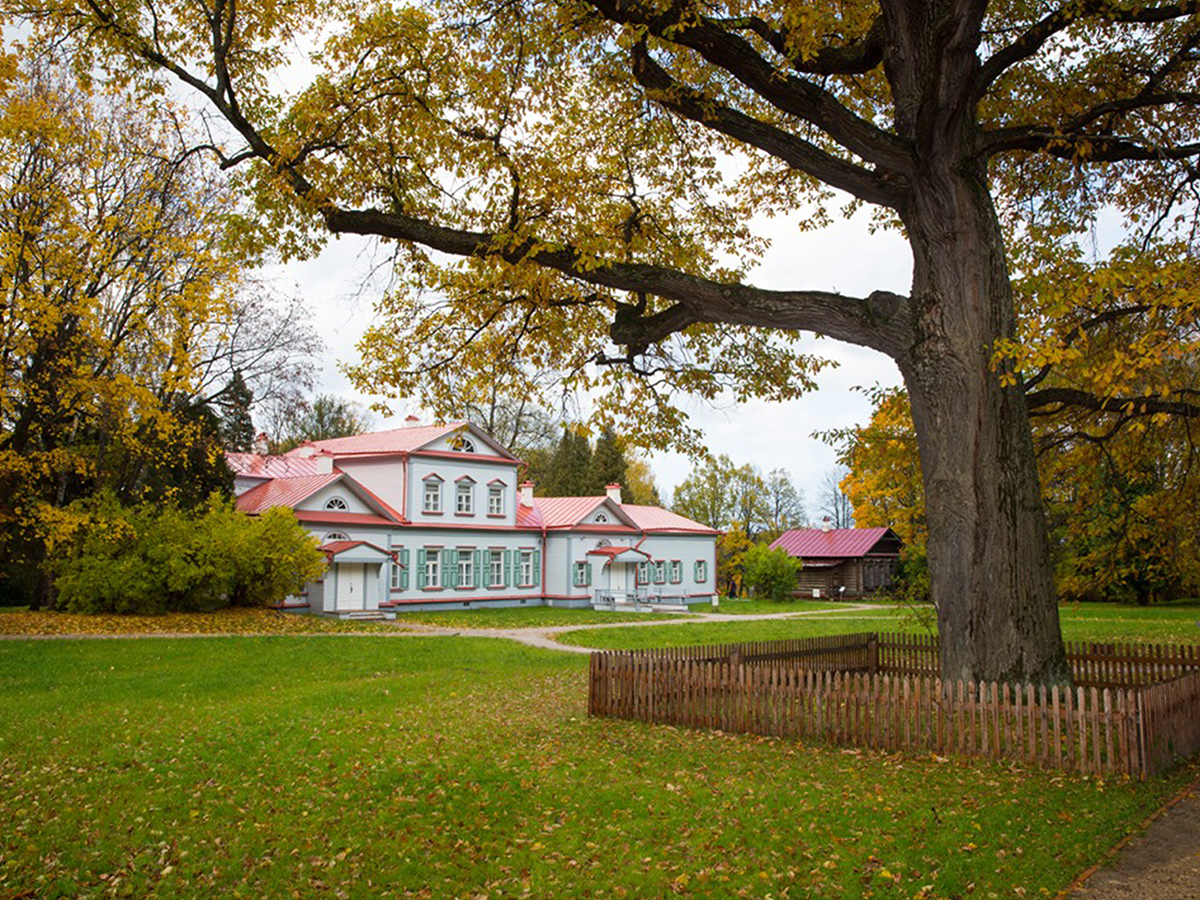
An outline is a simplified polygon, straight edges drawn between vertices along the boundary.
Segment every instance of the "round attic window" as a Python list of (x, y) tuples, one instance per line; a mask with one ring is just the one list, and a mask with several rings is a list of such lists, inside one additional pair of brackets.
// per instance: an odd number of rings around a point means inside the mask
[(325, 535), (324, 543), (329, 543), (341, 541), (350, 541), (349, 537), (345, 533), (339, 532), (330, 532)]
[(608, 516), (604, 513), (598, 513), (593, 520), (597, 523), (606, 523), (609, 521)]
[(326, 501), (324, 508), (325, 510), (338, 511), (348, 511), (348, 505), (342, 497), (336, 496)]

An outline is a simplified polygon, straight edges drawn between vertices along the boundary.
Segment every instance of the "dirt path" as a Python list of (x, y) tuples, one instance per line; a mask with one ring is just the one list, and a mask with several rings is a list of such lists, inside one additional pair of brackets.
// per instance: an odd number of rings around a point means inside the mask
[(664, 625), (678, 626), (707, 623), (819, 617), (826, 616), (836, 618), (846, 613), (892, 608), (871, 604), (847, 604), (844, 609), (800, 611), (787, 613), (747, 614), (695, 613), (681, 614), (678, 621), (657, 620), (547, 626), (503, 629), (499, 628), (450, 628), (420, 623), (406, 622), (399, 626), (410, 632), (410, 636), (453, 636), (502, 638), (537, 647), (584, 654), (593, 652), (596, 648), (563, 644), (556, 641), (556, 636), (564, 632), (634, 627), (648, 627)]
[(1131, 839), (1119, 849), (1113, 862), (1084, 873), (1062, 897), (1072, 900), (1198, 900), (1200, 896), (1200, 792), (1194, 784), (1152, 821), (1144, 833)]

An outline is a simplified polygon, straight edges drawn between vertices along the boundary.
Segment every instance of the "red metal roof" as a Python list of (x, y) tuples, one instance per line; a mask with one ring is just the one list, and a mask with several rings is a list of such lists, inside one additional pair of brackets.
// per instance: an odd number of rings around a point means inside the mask
[(294, 510), (293, 513), (298, 521), (330, 525), (371, 525), (396, 526), (396, 522), (379, 515), (321, 510)]
[(607, 547), (600, 547), (587, 551), (587, 555), (601, 555), (609, 557), (611, 559), (628, 552), (642, 555), (648, 559), (651, 558), (651, 554), (634, 547), (618, 547), (611, 546)]
[(247, 477), (274, 478), (289, 478), (316, 475), (316, 461), (310, 458), (262, 455), (253, 453), (226, 453), (227, 464), (235, 475)]
[(237, 497), (236, 502), (237, 508), (248, 513), (261, 513), (271, 508), (280, 506), (292, 508), (321, 489), (343, 478), (342, 473), (334, 472), (329, 474), (275, 479), (256, 486)]
[(537, 508), (518, 503), (515, 516), (515, 526), (525, 528), (541, 528), (543, 523), (542, 518)]
[(869, 528), (832, 529), (828, 532), (818, 528), (796, 529), (785, 532), (770, 545), (772, 549), (783, 548), (792, 556), (804, 559), (839, 558), (859, 558), (867, 555), (880, 540), (892, 531), (888, 527)]
[(594, 496), (590, 497), (534, 497), (534, 504), (540, 515), (544, 526), (548, 528), (559, 528), (574, 526), (607, 499), (603, 496)]
[(387, 556), (395, 558), (395, 554), (376, 545), (366, 541), (333, 541), (321, 545), (319, 549), (325, 553), (330, 559), (339, 554), (361, 546), (365, 546)]
[(660, 507), (626, 504), (621, 504), (620, 508), (632, 520), (636, 527), (645, 532), (685, 532), (707, 534), (720, 534), (721, 532)]
[[(289, 458), (310, 452), (343, 455), (414, 452), (452, 432), (469, 429), (469, 423), (461, 421), (437, 425), (409, 426), (377, 432), (344, 437), (306, 442), (288, 453)], [(516, 459), (488, 437), (477, 430), (470, 430), (471, 439), (481, 451), (481, 455), (493, 454), (510, 459)]]

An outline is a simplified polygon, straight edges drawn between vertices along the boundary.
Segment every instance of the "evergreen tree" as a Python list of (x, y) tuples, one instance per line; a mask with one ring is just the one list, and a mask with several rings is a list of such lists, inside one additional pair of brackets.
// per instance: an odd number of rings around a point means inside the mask
[(620, 484), (623, 488), (623, 495), (629, 494), (625, 489), (627, 478), (627, 459), (614, 431), (606, 427), (597, 439), (586, 474), (586, 494), (603, 494), (608, 484)]
[(538, 493), (545, 496), (588, 496), (588, 471), (592, 456), (591, 447), (586, 437), (568, 428), (563, 434), (548, 467), (546, 475), (546, 483)]
[(239, 368), (233, 374), (231, 381), (216, 402), (220, 407), (220, 435), (226, 449), (233, 452), (248, 452), (252, 448), (255, 436), (255, 432), (250, 410), (253, 403), (253, 395)]

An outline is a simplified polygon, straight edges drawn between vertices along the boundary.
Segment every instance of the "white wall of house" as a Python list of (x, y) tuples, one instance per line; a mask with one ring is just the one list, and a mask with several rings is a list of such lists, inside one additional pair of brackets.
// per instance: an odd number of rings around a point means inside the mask
[(343, 481), (324, 487), (297, 505), (297, 509), (319, 511), (324, 510), (328, 502), (334, 498), (340, 498), (346, 505), (346, 509), (330, 510), (338, 512), (345, 512), (376, 515), (376, 511), (354, 494), (351, 488)]
[[(408, 469), (408, 500), (407, 517), (415, 523), (470, 524), (506, 527), (514, 526), (517, 495), (517, 463), (473, 461), (470, 454), (457, 454), (453, 457), (411, 457)], [(424, 502), (426, 481), (434, 481), (434, 476), (441, 479), (441, 513), (426, 512)], [(466, 515), (457, 511), (457, 486), (462, 479), (469, 479), (473, 489), (473, 511)], [(503, 513), (497, 517), (488, 514), (488, 485), (495, 480), (502, 482)]]
[(340, 458), (336, 460), (336, 466), (396, 510), (402, 512), (404, 501), (404, 462), (402, 457), (397, 455), (371, 459)]
[[(542, 544), (540, 531), (528, 530), (493, 531), (464, 528), (412, 528), (392, 529), (389, 537), (390, 547), (408, 567), (393, 578), (389, 567), (388, 576), (388, 595), (391, 602), (436, 604), (440, 605), (473, 604), (504, 600), (540, 600), (545, 591), (542, 575)], [(438, 575), (436, 586), (421, 576), (421, 558), (429, 559), (436, 554)], [(458, 573), (455, 559), (470, 556), (471, 584), (456, 584)], [(522, 551), (530, 553), (532, 585), (520, 583)], [(491, 582), (492, 551), (499, 551), (503, 584), (497, 585)]]

